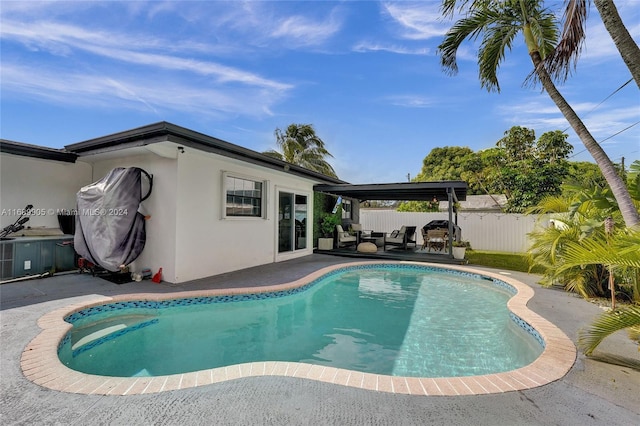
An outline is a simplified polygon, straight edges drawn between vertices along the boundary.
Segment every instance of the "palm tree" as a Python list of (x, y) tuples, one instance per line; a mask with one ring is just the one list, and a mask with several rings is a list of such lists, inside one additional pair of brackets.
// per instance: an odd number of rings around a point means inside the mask
[(640, 267), (640, 231), (636, 229), (620, 230), (610, 238), (598, 236), (580, 241), (569, 241), (564, 248), (563, 263), (559, 267), (559, 271), (575, 267), (584, 267), (588, 265), (606, 265), (620, 270), (630, 277), (627, 281), (629, 281), (634, 301), (640, 302), (640, 282), (638, 282)]
[(325, 147), (324, 142), (317, 136), (313, 127), (311, 124), (290, 124), (284, 133), (280, 128), (275, 129), (276, 143), (280, 151), (270, 150), (263, 153), (263, 154), (324, 174), (328, 176), (337, 177), (333, 167), (326, 161), (326, 157), (333, 157)]
[(467, 12), (462, 19), (459, 19), (447, 33), (439, 48), (442, 66), (452, 74), (457, 73), (457, 50), (465, 39), (476, 39), (483, 36), (478, 53), (479, 74), (481, 85), (490, 91), (500, 91), (497, 73), (498, 67), (503, 60), (507, 49), (511, 49), (514, 39), (519, 33), (523, 34), (528, 51), (534, 66), (534, 78), (540, 81), (545, 90), (562, 113), (599, 166), (617, 201), (625, 223), (629, 227), (640, 225), (640, 216), (634, 205), (623, 180), (618, 174), (612, 162), (602, 148), (590, 133), (582, 121), (556, 87), (544, 61), (547, 56), (554, 54), (559, 39), (558, 22), (554, 14), (543, 7), (543, 0), (443, 0), (443, 13), (450, 16), (457, 8)]
[[(610, 269), (619, 268), (626, 270), (626, 275), (636, 282), (633, 289), (635, 301), (640, 299), (640, 249), (640, 232), (636, 229), (629, 229), (619, 233), (608, 241), (602, 238), (579, 243), (575, 242), (568, 243), (564, 255), (564, 265), (560, 268), (569, 268), (577, 266), (583, 267), (587, 265), (606, 264)], [(635, 304), (624, 308), (614, 309), (601, 315), (588, 329), (580, 331), (578, 343), (586, 355), (590, 355), (597, 346), (608, 336), (619, 330), (630, 328), (640, 330), (640, 305)]]
[[(606, 28), (613, 40), (625, 63), (629, 69), (635, 81), (640, 89), (640, 49), (631, 36), (622, 21), (613, 0), (593, 0)], [(579, 0), (578, 3), (586, 1), (584, 0)]]
[(535, 208), (531, 208), (528, 212), (551, 216), (554, 225), (546, 228), (541, 227), (529, 234), (532, 244), (528, 251), (531, 267), (535, 266), (542, 267), (544, 271), (540, 283), (545, 286), (550, 286), (560, 282), (567, 291), (575, 292), (586, 298), (606, 296), (605, 286), (607, 277), (606, 271), (600, 264), (588, 265), (580, 265), (569, 267), (565, 265), (565, 255), (568, 245), (575, 242), (581, 242), (602, 236), (602, 225), (605, 214), (597, 204), (600, 200), (584, 199), (597, 197), (601, 194), (587, 194), (580, 193), (569, 196), (551, 196), (541, 200)]
[[(606, 295), (604, 287), (608, 276), (612, 292), (612, 304), (615, 294), (625, 294), (634, 304), (602, 314), (590, 327), (580, 332), (578, 343), (586, 355), (590, 355), (597, 346), (609, 335), (619, 330), (630, 328), (640, 334), (640, 249), (640, 228), (617, 229), (609, 235), (601, 228), (607, 221), (604, 216), (621, 218), (618, 208), (607, 189), (572, 187), (564, 191), (571, 196), (550, 197), (542, 201), (530, 212), (551, 213), (560, 225), (531, 233), (533, 243), (529, 251), (531, 261), (546, 268), (541, 284), (552, 284), (559, 281), (565, 284), (565, 289), (579, 293), (585, 298)], [(635, 183), (640, 180), (640, 162), (633, 162), (629, 176), (631, 193), (636, 201), (640, 201), (640, 193)], [(618, 293), (612, 285), (614, 275), (620, 285)]]

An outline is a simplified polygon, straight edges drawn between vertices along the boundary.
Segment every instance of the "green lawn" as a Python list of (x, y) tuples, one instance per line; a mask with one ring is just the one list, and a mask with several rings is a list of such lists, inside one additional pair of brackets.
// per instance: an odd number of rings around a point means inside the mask
[[(470, 265), (475, 265), (491, 267), (504, 269), (523, 272), (529, 272), (529, 265), (526, 254), (522, 253), (509, 253), (474, 250), (466, 250), (466, 258), (469, 262)], [(542, 273), (543, 271), (539, 267), (535, 267), (530, 271), (533, 273)]]

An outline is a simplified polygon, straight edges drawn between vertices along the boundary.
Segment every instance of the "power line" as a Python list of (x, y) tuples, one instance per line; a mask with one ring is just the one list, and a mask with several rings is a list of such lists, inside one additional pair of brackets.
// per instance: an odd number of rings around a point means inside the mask
[[(628, 80), (610, 94), (595, 106), (582, 117), (585, 117), (591, 113), (610, 98), (622, 89), (631, 82), (634, 80), (631, 78)], [(623, 132), (640, 123), (639, 121), (602, 140), (598, 143), (602, 143), (614, 137)], [(588, 150), (585, 147), (585, 149), (572, 155), (568, 158), (572, 158)], [(563, 133), (570, 129), (572, 127), (570, 126), (563, 130)]]
[(600, 143), (603, 143), (608, 140), (629, 129), (634, 126), (640, 123), (640, 121), (638, 121), (610, 136), (602, 140)]
[[(640, 124), (640, 121), (637, 121), (629, 126), (604, 139), (597, 143), (601, 144), (608, 140), (633, 127), (636, 125)], [(570, 158), (572, 158), (586, 151), (586, 147), (585, 149), (569, 157)]]
[[(595, 106), (582, 117), (584, 117), (590, 114), (591, 113), (610, 98), (615, 94), (618, 92), (632, 81), (633, 81), (633, 77), (623, 84), (599, 103)], [(563, 130), (563, 133), (570, 129), (572, 127), (570, 126)]]

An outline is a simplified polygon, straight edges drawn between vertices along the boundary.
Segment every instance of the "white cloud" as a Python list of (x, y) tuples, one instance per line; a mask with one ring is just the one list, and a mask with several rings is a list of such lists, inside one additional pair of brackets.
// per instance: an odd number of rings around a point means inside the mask
[[(509, 126), (521, 126), (534, 129), (538, 136), (547, 131), (561, 130), (573, 135), (574, 133), (568, 122), (556, 106), (552, 102), (535, 101), (513, 105), (506, 105), (498, 108), (497, 112)], [(638, 108), (617, 106), (609, 109), (599, 109), (607, 107), (590, 102), (576, 102), (571, 105), (578, 114), (589, 131), (598, 142), (636, 123), (640, 117)], [(624, 132), (628, 134), (617, 139), (625, 141), (630, 133)], [(574, 143), (579, 143), (577, 139)]]
[(238, 88), (228, 88), (218, 85), (194, 85), (189, 82), (176, 79), (150, 79), (144, 75), (128, 75), (122, 74), (117, 77), (111, 75), (61, 72), (53, 69), (45, 70), (3, 63), (2, 74), (4, 96), (15, 93), (24, 98), (42, 99), (64, 105), (85, 106), (116, 109), (125, 108), (155, 112), (166, 110), (197, 113), (201, 115), (239, 115), (258, 116), (271, 115), (271, 107), (281, 100), (285, 93), (277, 90), (257, 90), (250, 87)]
[(406, 47), (396, 45), (388, 44), (365, 42), (360, 42), (352, 48), (353, 51), (362, 53), (367, 52), (388, 52), (397, 54), (410, 55), (428, 55), (431, 53), (431, 49), (426, 47), (420, 48), (411, 49)]
[(441, 103), (438, 99), (417, 95), (398, 95), (396, 96), (392, 96), (385, 98), (389, 103), (395, 106), (405, 107), (410, 108), (428, 108)]
[(11, 21), (3, 23), (2, 37), (19, 42), (33, 49), (44, 49), (56, 55), (70, 56), (76, 51), (83, 51), (122, 62), (170, 70), (186, 71), (197, 74), (214, 76), (221, 82), (233, 82), (280, 90), (290, 90), (291, 85), (264, 78), (254, 73), (208, 61), (191, 59), (152, 52), (173, 45), (173, 51), (179, 51), (183, 55), (206, 49), (203, 45), (196, 43), (175, 43), (151, 37), (93, 31), (75, 26), (46, 22), (29, 25), (21, 25)]
[(440, 2), (434, 1), (417, 3), (410, 2), (404, 3), (385, 3), (383, 6), (384, 10), (401, 28), (401, 36), (406, 39), (421, 40), (444, 36), (450, 25), (442, 22), (442, 14), (440, 10)]
[(283, 39), (287, 39), (290, 46), (314, 46), (322, 44), (328, 39), (337, 33), (341, 27), (341, 23), (334, 13), (331, 13), (326, 19), (322, 20), (311, 19), (304, 16), (298, 15), (291, 16), (279, 19), (272, 23), (272, 29), (269, 37)]

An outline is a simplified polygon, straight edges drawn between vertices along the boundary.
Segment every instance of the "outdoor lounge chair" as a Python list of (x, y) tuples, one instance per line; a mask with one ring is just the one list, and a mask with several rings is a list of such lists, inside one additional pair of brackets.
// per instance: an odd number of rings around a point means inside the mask
[(362, 225), (358, 223), (353, 223), (350, 225), (352, 231), (360, 235), (360, 237), (370, 237), (372, 232), (374, 231), (370, 230), (363, 230)]
[(406, 250), (411, 243), (415, 244), (415, 240), (413, 238), (416, 228), (415, 226), (403, 226), (398, 230), (394, 230), (390, 235), (386, 237), (385, 242), (385, 248), (386, 250), (386, 245), (397, 246), (401, 247)]
[(337, 241), (337, 246), (338, 248), (349, 245), (353, 244), (355, 246), (357, 242), (357, 238), (355, 235), (351, 235), (343, 229), (342, 225), (336, 225)]

